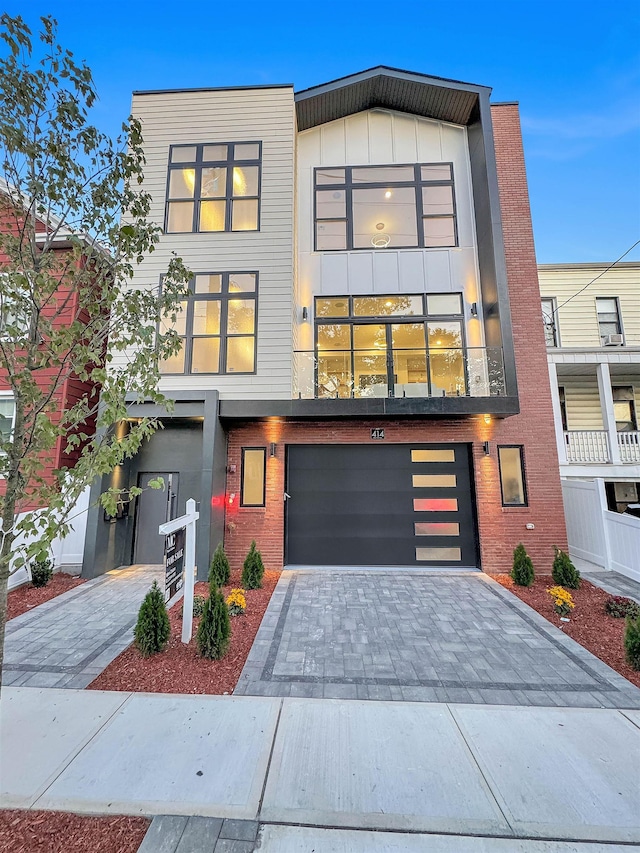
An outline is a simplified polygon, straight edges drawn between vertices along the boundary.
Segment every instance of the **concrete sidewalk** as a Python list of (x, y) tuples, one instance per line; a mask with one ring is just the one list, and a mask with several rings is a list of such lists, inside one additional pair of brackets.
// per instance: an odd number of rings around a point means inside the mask
[[(451, 846), (446, 839), (433, 850), (589, 850), (588, 845), (558, 846), (550, 841), (640, 843), (638, 760), (640, 753), (640, 711), (431, 704), (424, 703), (139, 694), (6, 687), (2, 692), (0, 806), (85, 812), (218, 817), (261, 822), (264, 851), (308, 849), (295, 838), (330, 831), (340, 833), (326, 850), (350, 850), (348, 835), (364, 832), (363, 850), (422, 849), (410, 836), (420, 833), (511, 839), (508, 845), (485, 842), (477, 847)], [(527, 839), (548, 839), (549, 846), (531, 846)], [(376, 843), (367, 848), (367, 833), (378, 830)], [(391, 832), (406, 840), (392, 845)]]

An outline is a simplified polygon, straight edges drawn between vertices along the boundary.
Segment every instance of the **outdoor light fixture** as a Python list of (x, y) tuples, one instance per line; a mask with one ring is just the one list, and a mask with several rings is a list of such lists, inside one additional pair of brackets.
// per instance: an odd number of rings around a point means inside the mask
[(490, 444), (488, 440), (483, 443), (483, 447), (485, 455), (489, 456), (490, 454)]
[(306, 322), (309, 318), (309, 316), (308, 307), (304, 306), (302, 308), (302, 320)]
[(276, 455), (276, 443), (271, 441), (270, 446), (270, 454), (269, 452), (270, 457), (275, 457)]
[(478, 311), (477, 302), (472, 302), (470, 312), (472, 317), (477, 317), (478, 313)]
[(491, 415), (489, 414), (485, 414), (483, 417), (484, 423), (488, 425), (491, 423)]

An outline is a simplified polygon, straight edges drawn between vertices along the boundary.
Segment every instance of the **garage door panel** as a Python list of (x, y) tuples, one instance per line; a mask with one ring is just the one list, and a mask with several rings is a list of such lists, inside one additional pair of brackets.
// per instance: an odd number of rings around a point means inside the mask
[[(290, 445), (287, 449), (287, 493), (291, 496), (286, 505), (286, 560), (291, 565), (331, 565), (440, 566), (465, 567), (477, 565), (476, 528), (471, 482), (469, 446), (453, 444), (437, 445), (405, 444), (398, 445)], [(450, 525), (446, 528), (417, 531), (415, 524)]]

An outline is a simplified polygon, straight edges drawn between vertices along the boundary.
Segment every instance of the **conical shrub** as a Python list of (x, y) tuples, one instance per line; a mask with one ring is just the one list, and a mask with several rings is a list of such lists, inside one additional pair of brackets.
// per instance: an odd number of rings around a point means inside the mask
[(521, 542), (515, 549), (513, 555), (513, 567), (511, 573), (511, 577), (517, 585), (529, 587), (533, 584), (535, 576), (533, 564), (524, 546)]
[(555, 552), (555, 558), (553, 563), (552, 574), (553, 579), (556, 584), (570, 589), (579, 589), (581, 581), (580, 574), (573, 564), (568, 554), (554, 546)]
[(628, 617), (626, 620), (624, 640), (625, 655), (627, 663), (635, 670), (640, 670), (640, 617), (633, 619)]
[(228, 609), (221, 591), (213, 590), (205, 603), (201, 620), (197, 631), (196, 638), (197, 647), (200, 655), (210, 659), (219, 659), (223, 657), (228, 648), (230, 633), (230, 622)]
[(222, 543), (219, 543), (214, 553), (211, 563), (208, 577), (208, 581), (211, 589), (218, 588), (224, 586), (229, 582), (230, 576), (230, 565), (224, 550)]
[(244, 562), (242, 576), (242, 584), (245, 589), (257, 589), (262, 587), (262, 583), (264, 572), (264, 567), (260, 553), (256, 548), (256, 542), (253, 540), (248, 554)]
[(139, 611), (137, 623), (134, 630), (135, 644), (143, 656), (149, 656), (161, 651), (166, 647), (170, 634), (170, 624), (163, 593), (155, 580), (152, 587), (145, 597)]

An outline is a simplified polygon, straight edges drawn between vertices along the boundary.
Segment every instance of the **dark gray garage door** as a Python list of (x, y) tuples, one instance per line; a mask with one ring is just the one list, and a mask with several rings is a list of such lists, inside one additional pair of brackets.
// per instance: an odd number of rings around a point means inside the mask
[(411, 566), (465, 568), (477, 566), (477, 541), (468, 444), (404, 444), (397, 445), (289, 445), (287, 449), (286, 558), (287, 565), (384, 566)]

